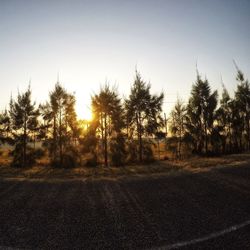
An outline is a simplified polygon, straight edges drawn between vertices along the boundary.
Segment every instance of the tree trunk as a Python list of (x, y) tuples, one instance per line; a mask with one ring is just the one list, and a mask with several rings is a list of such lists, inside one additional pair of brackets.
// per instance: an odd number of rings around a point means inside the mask
[(33, 145), (35, 151), (36, 148), (36, 134), (34, 130), (33, 137)]
[(142, 155), (142, 135), (141, 124), (140, 111), (139, 114), (139, 118), (137, 113), (136, 113), (137, 129), (138, 136), (139, 146), (139, 160), (141, 163), (143, 158)]
[(105, 167), (109, 166), (108, 165), (108, 159), (107, 144), (107, 115), (105, 112), (104, 117), (104, 151)]
[(207, 156), (208, 150), (208, 144), (207, 131), (207, 125), (205, 120), (205, 152)]
[(53, 159), (55, 162), (56, 158), (56, 117), (54, 113), (53, 120), (53, 149), (52, 147), (53, 155)]
[(62, 116), (61, 109), (60, 107), (59, 114), (59, 147), (60, 161), (60, 165), (61, 167), (63, 162), (62, 157)]
[(183, 117), (181, 117), (180, 133), (179, 142), (179, 159), (181, 159), (181, 152), (182, 142), (182, 138), (183, 124)]
[(250, 148), (250, 133), (249, 118), (247, 114), (246, 124), (247, 122), (247, 150), (249, 150)]
[(232, 150), (232, 140), (231, 127), (231, 123), (229, 123), (229, 151), (231, 154)]
[(161, 139), (157, 138), (158, 152), (158, 158), (160, 161), (160, 140)]
[(239, 145), (240, 143), (240, 151), (242, 151), (242, 132), (240, 132)]
[(182, 138), (181, 134), (179, 140), (178, 153), (178, 158), (181, 159), (181, 150), (182, 142)]
[(23, 151), (23, 167), (25, 167), (26, 163), (27, 146), (26, 143), (27, 145), (27, 139), (26, 141), (27, 133), (27, 118), (25, 113), (24, 120), (24, 132), (23, 137), (24, 135), (23, 142), (24, 140)]

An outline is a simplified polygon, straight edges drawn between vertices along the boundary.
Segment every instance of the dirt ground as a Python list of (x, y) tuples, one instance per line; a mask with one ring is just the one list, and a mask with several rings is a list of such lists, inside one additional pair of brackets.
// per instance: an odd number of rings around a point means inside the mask
[[(38, 170), (27, 169), (22, 171), (1, 166), (0, 173), (0, 249), (12, 248), (27, 249), (179, 249), (250, 249), (250, 224), (219, 236), (217, 233), (250, 220), (250, 154), (245, 154), (216, 159), (194, 158), (188, 161), (171, 163), (163, 162), (153, 164), (154, 171), (150, 170), (141, 171), (142, 166), (133, 166), (131, 174), (128, 167), (122, 170), (107, 170), (109, 174), (91, 173), (87, 176), (85, 172), (94, 170), (57, 170), (47, 169), (42, 171), (38, 166)], [(194, 241), (205, 237), (206, 240)], [(181, 245), (182, 241), (188, 244)]]

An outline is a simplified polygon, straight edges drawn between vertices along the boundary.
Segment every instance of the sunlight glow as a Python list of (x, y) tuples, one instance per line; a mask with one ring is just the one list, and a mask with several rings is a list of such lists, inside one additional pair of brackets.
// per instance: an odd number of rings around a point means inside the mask
[(92, 119), (92, 113), (91, 109), (88, 105), (84, 104), (86, 105), (82, 105), (81, 103), (76, 103), (76, 111), (78, 119), (83, 119), (89, 121), (93, 120)]

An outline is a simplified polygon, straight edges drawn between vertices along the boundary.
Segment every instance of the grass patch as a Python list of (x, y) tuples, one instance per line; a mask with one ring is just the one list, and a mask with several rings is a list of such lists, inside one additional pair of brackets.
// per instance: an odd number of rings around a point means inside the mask
[(0, 177), (3, 178), (28, 179), (45, 179), (50, 180), (57, 179), (61, 180), (70, 179), (89, 179), (104, 178), (113, 179), (125, 177), (137, 177), (177, 173), (181, 171), (189, 171), (193, 172), (208, 171), (215, 168), (236, 165), (234, 166), (250, 163), (250, 153), (244, 153), (246, 154), (230, 155), (230, 156), (206, 158), (207, 157), (193, 157), (185, 160), (175, 161), (159, 161), (146, 165), (134, 165), (119, 167), (106, 167), (102, 166), (96, 167), (78, 167), (70, 169), (56, 168), (49, 167), (41, 162), (35, 166), (30, 168), (14, 168), (8, 166), (6, 157), (1, 157), (0, 170)]

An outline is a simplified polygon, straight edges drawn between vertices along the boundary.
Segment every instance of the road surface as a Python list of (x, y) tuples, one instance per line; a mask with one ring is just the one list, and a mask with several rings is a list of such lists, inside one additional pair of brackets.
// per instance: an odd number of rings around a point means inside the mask
[(0, 244), (1, 248), (18, 249), (224, 249), (250, 249), (250, 206), (250, 168), (247, 164), (239, 167), (218, 168), (207, 172), (195, 173), (188, 172), (176, 175), (160, 176), (113, 180), (64, 180), (60, 181), (18, 180), (0, 180)]

